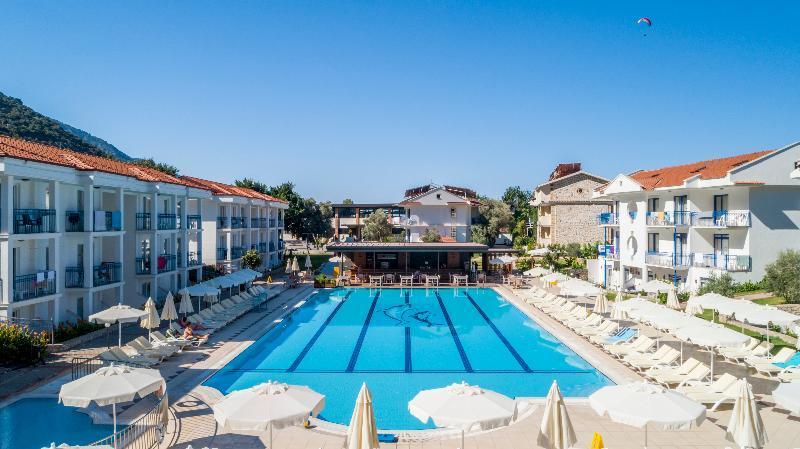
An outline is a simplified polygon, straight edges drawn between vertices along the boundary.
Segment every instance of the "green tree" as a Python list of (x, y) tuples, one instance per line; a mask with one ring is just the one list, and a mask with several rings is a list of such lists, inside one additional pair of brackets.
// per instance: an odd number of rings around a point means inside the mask
[(362, 239), (368, 241), (386, 241), (392, 234), (392, 227), (383, 209), (377, 209), (364, 220), (364, 226), (362, 230)]
[(342, 202), (342, 204), (349, 205), (350, 205), (354, 204), (353, 200), (349, 198), (345, 198)]
[(268, 192), (270, 188), (269, 186), (262, 182), (258, 181), (248, 178), (244, 178), (241, 180), (235, 180), (234, 183), (237, 187), (247, 188), (264, 194), (269, 194)]
[(165, 163), (157, 162), (152, 158), (145, 159), (138, 159), (131, 161), (133, 164), (152, 169), (165, 173), (172, 176), (178, 176), (179, 172), (178, 168), (172, 165)]
[(472, 226), (473, 241), (477, 243), (482, 243), (493, 246), (502, 229), (510, 228), (513, 222), (513, 215), (509, 206), (505, 203), (499, 200), (488, 198), (481, 198), (478, 209), (479, 213), (478, 219), (476, 224)]
[(288, 208), (284, 212), (284, 226), (287, 231), (299, 238), (304, 238), (305, 228), (303, 218), (305, 205), (305, 200), (296, 192), (294, 184), (290, 182), (284, 182), (284, 183), (268, 188), (266, 194), (283, 200), (288, 203)]
[(262, 264), (262, 258), (258, 251), (252, 249), (247, 251), (246, 251), (242, 258), (241, 264), (243, 268), (249, 268), (253, 270), (257, 270)]
[(531, 191), (525, 190), (518, 186), (512, 186), (507, 188), (502, 197), (502, 201), (508, 205), (513, 215), (514, 222), (511, 226), (511, 231), (515, 248), (520, 249), (527, 249), (535, 245), (536, 239), (535, 227), (531, 228), (528, 227), (528, 221), (535, 225), (537, 217), (537, 209), (530, 204), (530, 200), (532, 195)]
[(705, 281), (698, 291), (698, 294), (715, 293), (729, 297), (733, 296), (736, 292), (736, 286), (732, 278), (727, 272), (720, 275), (712, 273), (710, 277)]
[(800, 303), (800, 251), (792, 250), (785, 250), (780, 253), (775, 261), (766, 267), (766, 274), (764, 281), (766, 285), (774, 294), (785, 298), (787, 302), (794, 303)]
[(427, 243), (432, 243), (441, 242), (442, 238), (438, 231), (432, 228), (427, 228), (426, 230), (420, 238), (421, 241)]

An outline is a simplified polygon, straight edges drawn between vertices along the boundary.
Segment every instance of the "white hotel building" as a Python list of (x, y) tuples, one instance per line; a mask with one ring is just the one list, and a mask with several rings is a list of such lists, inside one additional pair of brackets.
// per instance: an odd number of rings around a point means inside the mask
[(152, 169), (11, 138), (0, 136), (0, 318), (40, 319), (54, 322), (75, 321), (119, 302), (140, 308), (149, 296), (161, 299), (169, 292), (201, 280), (203, 253), (216, 253), (216, 238), (207, 239), (203, 217), (217, 213), (212, 190)]
[(766, 265), (774, 261), (782, 249), (800, 249), (800, 180), (789, 176), (800, 158), (800, 142), (779, 149), (619, 175), (595, 191), (594, 197), (613, 201), (612, 212), (598, 215), (602, 244), (596, 272), (592, 274), (598, 282), (614, 289), (620, 286), (633, 291), (652, 278), (676, 283), (680, 289), (694, 291), (714, 273), (729, 273), (737, 282), (763, 279)]

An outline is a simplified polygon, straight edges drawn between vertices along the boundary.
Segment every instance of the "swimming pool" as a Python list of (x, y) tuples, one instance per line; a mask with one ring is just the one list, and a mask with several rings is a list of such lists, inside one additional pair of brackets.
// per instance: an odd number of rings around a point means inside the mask
[(417, 420), (407, 412), (407, 403), (420, 390), (445, 386), (461, 380), (514, 397), (545, 397), (554, 378), (566, 396), (587, 396), (611, 381), (493, 290), (488, 288), (380, 289), (355, 288), (319, 291), (279, 325), (264, 335), (205, 382), (225, 394), (269, 380), (306, 385), (326, 396), (326, 406), (320, 417), (329, 421), (348, 425), (361, 382), (366, 382), (372, 391), (378, 426), (383, 429), (420, 429), (433, 427)]
[(88, 444), (106, 437), (112, 433), (112, 425), (94, 425), (88, 415), (79, 412), (74, 408), (58, 404), (57, 399), (43, 398), (25, 398), (16, 401), (0, 409), (0, 449), (39, 449), (43, 447), (49, 447), (51, 443)]

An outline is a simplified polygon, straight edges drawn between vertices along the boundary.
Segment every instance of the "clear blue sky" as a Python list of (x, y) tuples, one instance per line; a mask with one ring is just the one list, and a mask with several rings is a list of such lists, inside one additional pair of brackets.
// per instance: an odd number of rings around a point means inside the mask
[[(0, 35), (0, 91), (20, 98), (35, 109), (100, 136), (134, 156), (150, 156), (179, 166), (183, 173), (229, 182), (247, 176), (272, 184), (291, 179), (303, 194), (324, 200), (397, 201), (405, 188), (430, 181), (467, 186), (496, 197), (509, 185), (536, 186), (558, 162), (582, 161), (585, 169), (603, 175), (777, 147), (800, 140), (800, 7), (797, 2), (666, 1), (438, 2), (395, 1), (367, 2), (138, 2), (2, 1)], [(646, 38), (636, 20), (645, 15), (654, 23)]]

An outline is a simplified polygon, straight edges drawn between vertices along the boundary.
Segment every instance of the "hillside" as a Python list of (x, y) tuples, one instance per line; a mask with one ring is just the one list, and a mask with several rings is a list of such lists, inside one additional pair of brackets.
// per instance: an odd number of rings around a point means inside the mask
[(21, 100), (5, 95), (0, 91), (0, 134), (2, 134), (46, 144), (68, 148), (80, 152), (96, 155), (110, 156), (114, 158), (127, 161), (130, 157), (110, 143), (87, 132), (60, 122), (37, 112), (25, 105)]

